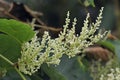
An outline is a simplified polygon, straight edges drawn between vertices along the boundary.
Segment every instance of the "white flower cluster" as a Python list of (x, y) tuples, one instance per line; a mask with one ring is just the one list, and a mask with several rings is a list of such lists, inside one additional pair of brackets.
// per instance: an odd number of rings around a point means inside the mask
[(120, 80), (120, 68), (114, 68), (116, 69), (112, 69), (111, 68), (110, 73), (103, 75), (101, 75), (100, 80)]
[(96, 23), (94, 23), (90, 24), (88, 18), (89, 20), (90, 15), (88, 12), (87, 17), (85, 21), (84, 20), (84, 25), (82, 29), (82, 32), (80, 32), (80, 36), (76, 35), (75, 34), (75, 27), (77, 19), (75, 17), (73, 23), (73, 24), (71, 29), (68, 28), (70, 21), (69, 16), (69, 12), (67, 13), (67, 17), (65, 23), (67, 23), (63, 26), (64, 28), (62, 32), (61, 31), (58, 38), (52, 39), (51, 38), (48, 33), (49, 32), (45, 32), (41, 41), (39, 41), (35, 34), (34, 38), (30, 41), (32, 42), (28, 42), (24, 44), (23, 44), (21, 53), (21, 57), (18, 61), (19, 70), (22, 72), (23, 72), (30, 75), (37, 71), (43, 63), (52, 64), (58, 65), (60, 62), (60, 58), (61, 58), (63, 54), (65, 54), (69, 56), (69, 58), (74, 56), (79, 53), (85, 48), (95, 43), (101, 39), (106, 35), (106, 32), (102, 34), (100, 33), (96, 34), (96, 35), (94, 34), (100, 25), (101, 21), (103, 8), (102, 8), (98, 17), (97, 18)]

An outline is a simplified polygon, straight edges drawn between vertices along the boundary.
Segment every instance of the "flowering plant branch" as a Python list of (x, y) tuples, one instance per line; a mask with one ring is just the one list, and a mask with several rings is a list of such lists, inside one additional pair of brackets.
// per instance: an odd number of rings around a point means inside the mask
[[(41, 42), (37, 37), (35, 33), (34, 37), (33, 37), (30, 42), (27, 42), (22, 45), (21, 58), (18, 59), (18, 66), (20, 71), (26, 74), (32, 75), (34, 73), (40, 68), (41, 64), (46, 63), (49, 65), (49, 64), (53, 64), (58, 65), (60, 62), (60, 58), (61, 58), (63, 54), (68, 55), (69, 58), (73, 57), (77, 54), (83, 51), (84, 49), (85, 48), (91, 45), (92, 45), (102, 39), (107, 33), (107, 32), (95, 34), (96, 30), (99, 29), (100, 23), (101, 23), (103, 7), (102, 7), (100, 11), (100, 13), (95, 23), (90, 24), (88, 18), (89, 20), (90, 14), (88, 13), (85, 21), (84, 22), (84, 26), (82, 28), (82, 32), (80, 32), (80, 37), (77, 33), (77, 35), (75, 35), (75, 27), (77, 19), (75, 17), (73, 23), (73, 24), (71, 29), (68, 28), (70, 21), (69, 15), (70, 16), (69, 12), (67, 13), (67, 17), (65, 23), (66, 24), (62, 27), (64, 28), (62, 32), (60, 32), (59, 37), (55, 39), (51, 39), (48, 32), (45, 32), (43, 36)], [(86, 40), (89, 39), (89, 41)]]

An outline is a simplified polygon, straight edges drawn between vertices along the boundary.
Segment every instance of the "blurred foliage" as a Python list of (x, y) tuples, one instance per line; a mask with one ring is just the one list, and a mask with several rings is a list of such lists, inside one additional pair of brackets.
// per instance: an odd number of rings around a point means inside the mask
[(115, 49), (115, 52), (117, 56), (119, 61), (120, 61), (119, 58), (120, 60), (120, 40), (113, 40), (115, 41), (110, 40), (110, 42), (114, 45)]
[[(89, 12), (91, 15), (91, 20), (94, 21), (95, 21), (96, 18), (99, 12), (98, 12), (101, 7), (105, 7), (103, 17), (103, 23), (101, 24), (101, 28), (110, 30), (114, 31), (115, 30), (117, 26), (116, 25), (116, 19), (114, 5), (115, 5), (113, 0), (69, 0), (71, 1), (67, 0), (7, 0), (13, 2), (14, 1), (21, 2), (26, 4), (31, 8), (35, 10), (43, 12), (44, 16), (43, 17), (44, 22), (50, 26), (57, 27), (62, 27), (62, 26), (64, 23), (65, 15), (67, 11), (70, 11), (71, 13), (71, 18), (77, 17), (78, 21), (79, 22), (77, 22), (79, 26), (76, 27), (76, 32), (79, 33), (83, 24), (82, 24), (84, 19), (85, 19), (87, 13)], [(89, 3), (87, 7), (83, 4), (85, 3)], [(94, 6), (96, 7), (93, 7)]]
[[(120, 37), (115, 31), (120, 31), (118, 30), (117, 30), (120, 25), (117, 25), (119, 21), (118, 20), (117, 18), (119, 17), (120, 20), (120, 16), (116, 15), (116, 11), (117, 11), (119, 15), (120, 15), (120, 10), (119, 12), (120, 5), (120, 1), (118, 0), (114, 1), (116, 0), (6, 0), (8, 1), (12, 1), (10, 2), (14, 1), (19, 2), (26, 4), (31, 8), (35, 10), (43, 12), (44, 15), (42, 19), (43, 19), (45, 23), (49, 26), (58, 27), (62, 27), (62, 26), (64, 23), (65, 15), (67, 11), (70, 11), (72, 13), (71, 18), (77, 17), (78, 21), (78, 23), (77, 21), (79, 27), (76, 27), (76, 33), (79, 33), (81, 31), (81, 27), (84, 25), (82, 24), (84, 19), (85, 19), (87, 13), (89, 12), (91, 14), (91, 18), (92, 22), (95, 21), (96, 18), (99, 10), (102, 7), (104, 7), (104, 11), (103, 18), (101, 26), (102, 30), (103, 29), (111, 30), (112, 32), (113, 33), (119, 37)], [(117, 10), (116, 6), (117, 4), (119, 8)]]
[(56, 66), (57, 69), (59, 73), (60, 71), (67, 79), (65, 80), (92, 80), (92, 78), (90, 76), (89, 72), (86, 70), (88, 70), (87, 67), (88, 69), (87, 65), (86, 68), (84, 65), (84, 70), (82, 67), (80, 62), (79, 64), (79, 58), (80, 60), (79, 56), (77, 57), (75, 57), (71, 59), (67, 58), (69, 57), (63, 56), (62, 60), (59, 66)]

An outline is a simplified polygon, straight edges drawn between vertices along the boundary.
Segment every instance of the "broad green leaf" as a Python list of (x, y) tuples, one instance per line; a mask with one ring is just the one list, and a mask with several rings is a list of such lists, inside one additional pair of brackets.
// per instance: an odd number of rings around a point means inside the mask
[(41, 68), (47, 76), (48, 76), (49, 80), (65, 80), (67, 79), (54, 68), (54, 67), (46, 65), (47, 64), (43, 64), (41, 67)]
[[(20, 57), (21, 45), (18, 43), (20, 42), (18, 42), (13, 38), (9, 36), (4, 34), (0, 34), (0, 54), (1, 54), (5, 57), (11, 61), (15, 63), (16, 61), (17, 63), (18, 57)], [(5, 67), (7, 67), (8, 63), (2, 59), (0, 57), (0, 66)]]
[(12, 37), (18, 41), (22, 43), (28, 41), (33, 37), (34, 33), (31, 27), (27, 24), (14, 20), (0, 19), (0, 32), (4, 33), (10, 36), (11, 37)]
[(67, 58), (69, 57), (63, 56), (61, 60), (61, 62), (58, 66), (54, 67), (58, 70), (59, 73), (63, 74), (66, 79), (69, 80), (92, 80), (92, 78), (90, 76), (89, 72), (88, 72), (84, 70), (83, 69), (80, 64), (82, 64), (78, 62), (78, 57), (70, 58), (71, 59)]
[[(15, 63), (19, 60), (18, 59), (20, 56), (22, 43), (29, 41), (34, 35), (35, 32), (34, 32), (30, 26), (24, 23), (14, 20), (0, 19), (0, 54), (6, 58), (14, 63)], [(4, 68), (8, 69), (10, 68), (10, 64), (9, 64), (4, 60), (1, 58), (0, 59), (0, 67), (4, 67)]]

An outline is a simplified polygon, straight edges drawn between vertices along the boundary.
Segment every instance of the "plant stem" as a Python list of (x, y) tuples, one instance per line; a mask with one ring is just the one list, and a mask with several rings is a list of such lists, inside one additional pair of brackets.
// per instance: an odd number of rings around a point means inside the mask
[(12, 62), (8, 59), (2, 55), (0, 53), (0, 57), (11, 65), (13, 66), (15, 64)]
[(13, 65), (15, 64), (8, 59), (2, 55), (0, 53), (0, 58), (1, 58), (7, 62), (14, 67), (14, 68), (23, 80), (26, 80), (25, 76), (16, 68), (17, 67)]
[(23, 80), (26, 80), (25, 76), (18, 70), (19, 69), (15, 67), (15, 69), (21, 77)]

